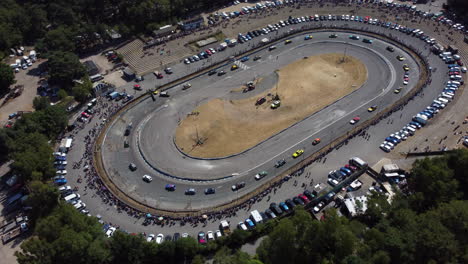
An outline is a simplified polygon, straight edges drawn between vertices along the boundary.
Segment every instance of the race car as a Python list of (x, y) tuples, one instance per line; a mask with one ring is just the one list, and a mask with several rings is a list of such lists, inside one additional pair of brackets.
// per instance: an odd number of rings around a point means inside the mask
[(372, 112), (376, 110), (377, 109), (377, 105), (374, 105), (368, 108), (368, 112)]
[(320, 143), (321, 141), (321, 139), (319, 138), (318, 138), (314, 139), (314, 141), (312, 143), (312, 145), (316, 145)]
[(354, 118), (350, 120), (350, 124), (354, 124), (358, 122), (360, 119), (360, 117), (354, 117)]
[(299, 150), (295, 150), (297, 151), (293, 153), (292, 156), (294, 158), (296, 158), (300, 156), (304, 153), (304, 150), (302, 149), (297, 149)]

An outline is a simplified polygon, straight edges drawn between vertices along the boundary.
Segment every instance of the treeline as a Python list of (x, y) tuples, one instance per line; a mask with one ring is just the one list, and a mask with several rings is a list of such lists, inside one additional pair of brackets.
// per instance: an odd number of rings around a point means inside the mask
[[(468, 207), (466, 187), (468, 164), (468, 150), (460, 150), (443, 157), (416, 161), (409, 177), (409, 189), (402, 193), (398, 192), (390, 205), (385, 195), (373, 194), (368, 204), (368, 209), (365, 214), (354, 219), (349, 219), (338, 215), (334, 209), (327, 210), (323, 221), (313, 220), (311, 215), (302, 208), (295, 209), (294, 215), (279, 221), (272, 220), (249, 232), (236, 229), (230, 236), (213, 241), (203, 246), (198, 244), (194, 238), (184, 238), (177, 241), (166, 241), (159, 245), (153, 242), (148, 243), (141, 234), (129, 234), (117, 231), (112, 238), (106, 239), (101, 226), (94, 217), (87, 217), (68, 205), (60, 204), (51, 211), (52, 213), (40, 219), (37, 223), (34, 237), (24, 243), (21, 247), (23, 251), (17, 254), (19, 263), (100, 263), (104, 264), (123, 263), (203, 263), (206, 257), (213, 258), (213, 264), (224, 264), (351, 263), (375, 264), (406, 263), (468, 263)], [(263, 235), (267, 235), (260, 245), (254, 258), (238, 250), (245, 243)], [(42, 190), (42, 203), (46, 204), (53, 195), (46, 190)]]
[[(174, 23), (183, 19), (231, 2), (227, 0), (146, 0), (140, 1), (128, 0), (4, 0), (0, 2), (0, 60), (6, 57), (11, 53), (10, 49), (21, 46), (34, 46), (40, 56), (49, 59), (48, 63), (49, 83), (64, 89), (62, 90), (68, 94), (72, 94), (81, 101), (89, 95), (90, 91), (73, 87), (72, 80), (81, 79), (86, 75), (85, 69), (80, 63), (76, 54), (99, 50), (109, 39), (108, 30), (116, 30), (124, 39), (136, 35), (149, 33), (163, 25), (170, 23)], [(5, 78), (12, 76), (12, 72), (8, 65), (1, 64), (0, 69), (0, 94), (7, 92), (9, 86), (14, 83)]]
[(31, 0), (2, 0), (0, 4), (0, 49), (3, 53), (2, 57), (9, 53), (10, 47), (22, 45), (34, 45), (39, 40), (38, 47), (41, 52), (50, 52), (60, 50), (64, 51), (79, 52), (78, 48), (84, 48), (79, 46), (82, 40), (91, 43), (100, 39), (97, 33), (104, 37), (107, 29), (115, 29), (125, 37), (142, 33), (148, 33), (162, 25), (169, 23), (173, 23), (201, 12), (207, 11), (212, 8), (232, 2), (227, 0), (145, 0), (141, 1), (129, 0), (43, 0), (39, 1)]

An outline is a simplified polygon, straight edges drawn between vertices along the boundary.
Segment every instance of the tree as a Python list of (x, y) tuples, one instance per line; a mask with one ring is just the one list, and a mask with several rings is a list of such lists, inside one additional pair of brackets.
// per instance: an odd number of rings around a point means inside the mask
[(11, 157), (14, 161), (11, 166), (14, 172), (23, 177), (24, 181), (37, 180), (47, 180), (56, 173), (53, 167), (52, 149), (48, 143), (48, 140), (45, 136), (38, 133), (29, 133), (17, 132), (15, 137), (8, 146), (11, 151)]
[(74, 53), (68, 52), (59, 51), (57, 52), (53, 52), (49, 57), (48, 66), (49, 64), (49, 81), (53, 84), (61, 85), (66, 88), (70, 87), (73, 79), (79, 79), (84, 76), (86, 72), (84, 66), (80, 62), (78, 57)]
[(421, 212), (435, 206), (441, 202), (447, 202), (453, 199), (459, 198), (461, 194), (459, 191), (459, 182), (455, 179), (453, 170), (449, 168), (445, 157), (444, 157), (430, 159), (426, 158), (422, 160), (418, 160), (415, 162), (411, 171), (411, 176), (409, 179), (409, 183), (416, 194), (411, 199), (414, 209)]
[(465, 23), (468, 22), (468, 18), (466, 15), (468, 12), (468, 2), (464, 0), (448, 0), (447, 2), (448, 8), (456, 14), (457, 14), (458, 18), (462, 19)]
[(16, 82), (15, 79), (14, 73), (12, 68), (4, 63), (0, 63), (0, 94), (4, 94), (8, 92), (9, 91), (9, 87)]
[(122, 232), (115, 232), (111, 239), (110, 247), (110, 251), (113, 259), (112, 263), (140, 263), (143, 258), (145, 254), (144, 249), (144, 244), (145, 242), (142, 236), (133, 236), (126, 234)]
[(237, 249), (238, 250), (232, 250), (226, 247), (221, 247), (216, 253), (213, 258), (213, 264), (261, 264), (261, 261), (257, 260), (252, 260), (248, 254)]
[(12, 143), (11, 144), (12, 139), (9, 134), (10, 131), (4, 128), (0, 128), (0, 162), (3, 161), (7, 160), (8, 156), (10, 152), (10, 148), (9, 147)]
[(79, 263), (108, 263), (110, 259), (110, 252), (104, 242), (104, 234), (101, 227), (96, 218), (87, 216), (78, 212), (75, 208), (68, 204), (60, 204), (51, 214), (38, 220), (34, 230), (35, 238), (25, 241), (21, 246), (22, 251), (15, 253), (20, 264), (38, 263), (68, 263), (72, 264)]
[(58, 93), (57, 94), (57, 98), (58, 96), (59, 100), (61, 100), (65, 99), (68, 95), (67, 91), (63, 89), (59, 89)]
[(33, 100), (33, 106), (36, 111), (41, 110), (43, 110), (50, 106), (50, 102), (49, 98), (44, 96), (39, 96), (41, 97), (35, 97)]
[(84, 78), (83, 83), (81, 84), (77, 84), (74, 86), (72, 91), (76, 101), (83, 103), (87, 100), (91, 93), (93, 87), (92, 83), (88, 78)]
[(46, 54), (53, 53), (61, 51), (68, 52), (74, 52), (76, 47), (73, 41), (73, 37), (74, 33), (72, 32), (70, 28), (64, 27), (62, 26), (58, 28), (50, 31), (46, 33), (43, 42), (43, 46), (41, 49), (42, 52), (46, 52)]
[(26, 204), (32, 208), (30, 214), (33, 221), (35, 221), (41, 217), (49, 215), (58, 204), (59, 195), (56, 187), (48, 184), (45, 184), (40, 181), (34, 180), (29, 185), (30, 194), (27, 199)]

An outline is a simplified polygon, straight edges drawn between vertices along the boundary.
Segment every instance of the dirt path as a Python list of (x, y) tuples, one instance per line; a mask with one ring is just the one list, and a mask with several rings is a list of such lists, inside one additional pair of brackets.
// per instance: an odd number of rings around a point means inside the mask
[[(345, 62), (341, 62), (342, 54), (322, 54), (294, 62), (278, 70), (279, 82), (277, 86), (257, 96), (238, 100), (230, 100), (214, 99), (194, 109), (200, 114), (195, 116), (190, 116), (183, 120), (176, 131), (176, 144), (185, 152), (197, 157), (221, 157), (241, 152), (251, 147), (319, 110), (347, 94), (359, 88), (367, 78), (367, 70), (364, 64), (355, 58), (348, 56)], [(274, 97), (267, 94), (278, 94), (281, 100), (281, 106), (273, 111), (270, 107)], [(259, 97), (266, 97), (266, 102), (259, 106), (254, 105)], [(202, 141), (203, 145), (195, 146), (197, 141)]]

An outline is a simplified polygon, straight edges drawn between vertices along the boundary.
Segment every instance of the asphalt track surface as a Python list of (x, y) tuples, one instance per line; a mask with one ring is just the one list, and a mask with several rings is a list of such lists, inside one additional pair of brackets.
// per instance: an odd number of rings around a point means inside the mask
[[(231, 62), (221, 68), (228, 73), (222, 76), (204, 74), (191, 80), (192, 88), (183, 91), (181, 83), (168, 90), (171, 96), (167, 98), (157, 97), (155, 103), (149, 97), (125, 112), (114, 121), (107, 132), (102, 150), (103, 161), (107, 172), (115, 184), (133, 198), (152, 207), (168, 210), (198, 210), (234, 201), (244, 194), (254, 191), (257, 187), (296, 163), (315, 152), (323, 145), (344, 134), (352, 128), (348, 121), (358, 115), (362, 122), (399, 99), (415, 85), (420, 73), (416, 63), (411, 57), (395, 45), (395, 53), (385, 50), (389, 43), (370, 37), (374, 42), (370, 44), (362, 43), (362, 34), (360, 40), (349, 40), (350, 32), (340, 32), (337, 39), (329, 39), (330, 32), (313, 33), (313, 40), (304, 40), (305, 33), (292, 38), (293, 44), (286, 45), (282, 42), (276, 43), (277, 49), (269, 52), (268, 47), (257, 52), (262, 58), (258, 61), (246, 61), (237, 71), (230, 71)], [(346, 54), (356, 57), (366, 65), (368, 72), (368, 79), (361, 88), (240, 155), (232, 157), (209, 160), (192, 159), (175, 148), (173, 139), (179, 120), (183, 118), (197, 106), (213, 98), (228, 98), (230, 91), (255, 78), (269, 75), (275, 70), (304, 57), (327, 53), (343, 52), (346, 46)], [(410, 84), (404, 87), (400, 94), (394, 94), (393, 90), (401, 86), (404, 72), (402, 66), (405, 62), (410, 68)], [(128, 138), (131, 148), (123, 148), (124, 129), (131, 122), (133, 126), (132, 132)], [(231, 185), (242, 181), (246, 182), (246, 187), (237, 192), (231, 191)], [(254, 180), (254, 174), (264, 170), (268, 172), (268, 176), (260, 181)], [(274, 167), (275, 162), (283, 157), (288, 162), (280, 170)], [(292, 159), (291, 154), (298, 149), (304, 149), (305, 153), (299, 159)], [(167, 183), (176, 184), (177, 189), (171, 193), (163, 189)], [(186, 188), (195, 188), (198, 194), (190, 196), (183, 195)], [(154, 182), (146, 183), (141, 180), (144, 174), (152, 175)], [(204, 195), (203, 190), (209, 187), (216, 188), (216, 194)], [(319, 146), (312, 146), (311, 141), (318, 136), (323, 140)], [(378, 110), (372, 113), (367, 113), (367, 108), (372, 105), (378, 105)], [(131, 161), (139, 168), (132, 173), (127, 167)], [(403, 55), (406, 59), (403, 63), (396, 59), (396, 55)]]

